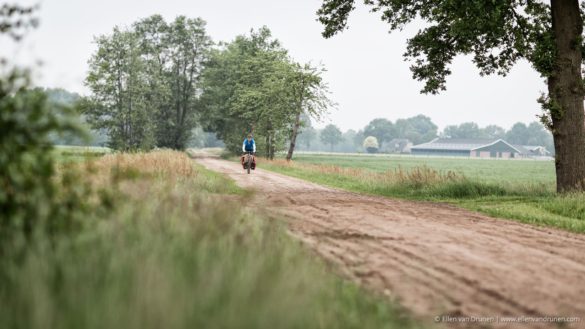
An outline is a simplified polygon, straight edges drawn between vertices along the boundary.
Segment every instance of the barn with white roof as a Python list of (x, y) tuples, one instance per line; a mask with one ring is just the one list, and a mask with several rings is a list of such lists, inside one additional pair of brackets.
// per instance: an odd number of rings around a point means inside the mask
[(525, 150), (519, 148), (501, 139), (463, 139), (437, 138), (429, 142), (417, 145), (411, 147), (411, 154), (415, 155), (438, 156), (453, 156), (470, 157), (493, 158), (515, 158), (526, 157)]

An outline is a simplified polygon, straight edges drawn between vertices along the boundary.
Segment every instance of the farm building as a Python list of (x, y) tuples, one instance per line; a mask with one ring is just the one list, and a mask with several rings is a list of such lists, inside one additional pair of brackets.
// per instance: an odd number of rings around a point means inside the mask
[(411, 147), (411, 153), (414, 155), (439, 156), (455, 156), (470, 157), (493, 158), (522, 158), (535, 156), (550, 155), (544, 147), (522, 146), (513, 145), (501, 139), (461, 139), (437, 138), (429, 142), (417, 145)]

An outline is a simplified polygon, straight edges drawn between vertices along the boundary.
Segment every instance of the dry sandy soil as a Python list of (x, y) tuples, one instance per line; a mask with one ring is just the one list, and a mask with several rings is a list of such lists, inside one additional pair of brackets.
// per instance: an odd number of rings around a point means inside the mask
[[(538, 227), (501, 219), (497, 219), (444, 204), (404, 201), (380, 197), (366, 196), (325, 187), (305, 181), (259, 169), (247, 176), (239, 164), (210, 157), (201, 157), (196, 160), (209, 169), (226, 174), (243, 187), (256, 190), (254, 200), (277, 216), (287, 218), (291, 232), (328, 260), (337, 265), (343, 273), (366, 287), (387, 295), (421, 318), (433, 322), (436, 316), (447, 315), (463, 320), (467, 317), (488, 317), (485, 327), (504, 328), (558, 328), (557, 324), (532, 323), (531, 319), (548, 316), (565, 316), (580, 317), (582, 321), (569, 324), (569, 328), (585, 328), (585, 236), (554, 229)], [(455, 323), (443, 318), (439, 322), (448, 327), (483, 328), (479, 323)], [(505, 324), (504, 316), (525, 317), (520, 324)]]

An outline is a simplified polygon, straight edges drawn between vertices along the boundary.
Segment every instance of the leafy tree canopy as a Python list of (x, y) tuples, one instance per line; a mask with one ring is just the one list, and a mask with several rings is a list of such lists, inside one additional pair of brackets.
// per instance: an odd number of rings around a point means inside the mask
[(343, 139), (343, 135), (340, 129), (336, 126), (332, 124), (329, 124), (321, 131), (320, 136), (321, 141), (325, 144), (327, 144), (331, 146), (331, 150), (333, 150), (334, 146), (340, 143)]

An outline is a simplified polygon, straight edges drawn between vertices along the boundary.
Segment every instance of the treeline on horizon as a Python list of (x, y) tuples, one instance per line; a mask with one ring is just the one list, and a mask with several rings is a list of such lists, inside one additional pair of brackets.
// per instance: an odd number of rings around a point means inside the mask
[[(418, 115), (404, 119), (398, 119), (394, 122), (383, 118), (376, 118), (369, 122), (364, 128), (357, 130), (349, 129), (343, 133), (336, 125), (331, 124), (321, 129), (315, 129), (309, 121), (298, 137), (298, 150), (305, 151), (362, 152), (367, 152), (364, 142), (368, 136), (374, 136), (378, 144), (377, 151), (383, 153), (400, 153), (402, 145), (407, 140), (414, 145), (428, 142), (438, 137), (445, 138), (468, 139), (503, 139), (511, 144), (522, 145), (544, 146), (549, 151), (554, 154), (554, 148), (552, 135), (540, 122), (536, 121), (529, 123), (517, 122), (508, 130), (497, 125), (488, 125), (482, 128), (476, 122), (467, 122), (456, 125), (446, 126), (441, 132), (428, 116)], [(402, 144), (397, 149), (396, 144)]]
[[(91, 131), (91, 144), (126, 151), (158, 148), (184, 149), (188, 147), (224, 147), (234, 153), (239, 152), (243, 138), (249, 133), (253, 133), (260, 154), (272, 158), (276, 152), (288, 150), (289, 158), (295, 149), (315, 151), (365, 152), (364, 141), (369, 135), (376, 138), (378, 152), (397, 152), (387, 143), (394, 139), (407, 139), (415, 145), (429, 141), (438, 136), (456, 138), (502, 138), (513, 144), (545, 146), (550, 152), (554, 151), (551, 134), (539, 123), (517, 123), (509, 131), (493, 124), (482, 128), (471, 122), (446, 127), (441, 133), (429, 117), (422, 115), (392, 121), (377, 117), (362, 129), (342, 132), (334, 124), (317, 131), (311, 123), (320, 119), (336, 104), (331, 100), (327, 83), (322, 78), (324, 67), (294, 61), (266, 26), (238, 36), (232, 42), (214, 42), (207, 33), (204, 19), (180, 16), (168, 23), (158, 14), (136, 21), (128, 28), (113, 27), (112, 33), (95, 38), (96, 50), (89, 60), (89, 72), (84, 83), (91, 93), (84, 97), (59, 89), (46, 89), (49, 100), (60, 105), (75, 105), (81, 114), (82, 121)], [(52, 139), (58, 144), (82, 145), (88, 142), (68, 136), (56, 136)]]
[[(373, 119), (363, 128), (358, 130), (350, 129), (343, 131), (333, 123), (321, 129), (313, 127), (313, 121), (305, 114), (301, 118), (301, 124), (296, 142), (296, 149), (302, 151), (308, 151), (359, 152), (366, 152), (363, 141), (369, 136), (375, 136), (378, 143), (378, 152), (387, 153), (399, 153), (395, 146), (388, 143), (395, 139), (406, 139), (415, 145), (427, 142), (437, 137), (465, 139), (503, 139), (513, 144), (522, 145), (536, 145), (545, 147), (554, 154), (554, 148), (552, 135), (540, 122), (536, 121), (529, 123), (517, 122), (508, 130), (497, 125), (488, 125), (482, 128), (476, 122), (467, 122), (456, 125), (448, 125), (441, 132), (428, 116), (418, 115), (404, 119), (398, 119), (394, 122), (388, 119), (380, 118)], [(190, 139), (186, 142), (186, 147), (202, 148), (207, 147), (225, 147), (224, 142), (216, 137), (214, 132), (206, 132), (198, 125), (190, 133)], [(73, 105), (83, 97), (78, 94), (59, 88), (49, 88), (42, 90), (47, 94), (50, 101), (63, 105)], [(91, 133), (89, 145), (96, 146), (108, 146), (108, 136), (106, 130), (95, 130), (86, 124)], [(88, 145), (87, 141), (77, 138), (65, 136), (54, 136), (54, 143), (62, 145)], [(237, 148), (241, 145), (237, 142)]]

